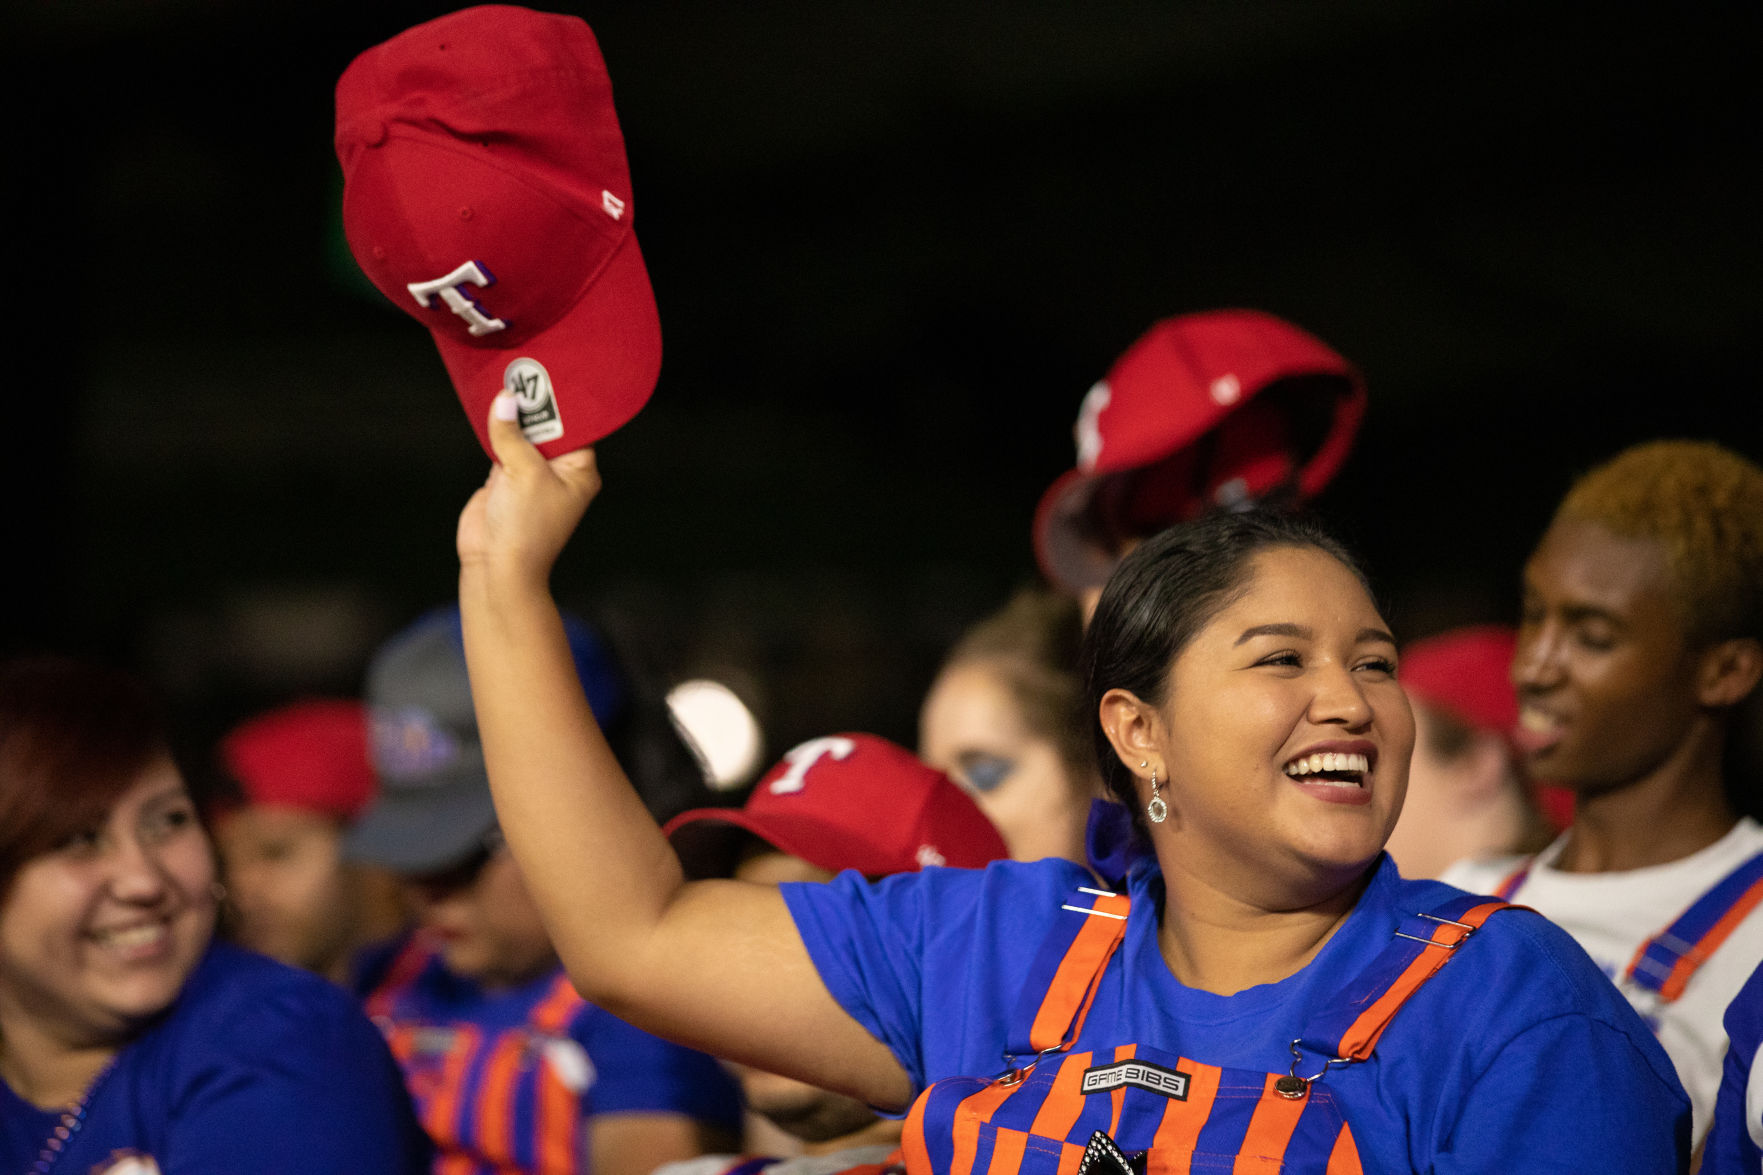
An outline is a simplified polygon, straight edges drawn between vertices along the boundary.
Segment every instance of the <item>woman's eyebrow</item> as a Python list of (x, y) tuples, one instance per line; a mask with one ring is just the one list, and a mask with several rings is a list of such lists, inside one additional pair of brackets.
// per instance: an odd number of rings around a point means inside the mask
[(1292, 623), (1274, 623), (1255, 626), (1244, 631), (1235, 642), (1234, 648), (1258, 636), (1281, 636), (1303, 640), (1314, 640), (1314, 631), (1305, 626)]
[[(1302, 640), (1314, 640), (1314, 631), (1306, 626), (1290, 623), (1271, 623), (1252, 627), (1244, 631), (1234, 643), (1236, 647), (1259, 636), (1279, 636)], [(1395, 638), (1388, 631), (1375, 627), (1366, 627), (1356, 635), (1355, 643), (1381, 643), (1396, 644)]]
[(188, 791), (185, 785), (180, 784), (175, 786), (169, 785), (165, 788), (146, 797), (141, 804), (142, 809), (155, 808), (182, 801), (188, 798)]

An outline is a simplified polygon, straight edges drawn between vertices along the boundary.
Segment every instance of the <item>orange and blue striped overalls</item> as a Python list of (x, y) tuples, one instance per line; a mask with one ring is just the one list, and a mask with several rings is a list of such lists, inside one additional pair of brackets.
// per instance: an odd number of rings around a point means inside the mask
[(561, 971), (519, 1029), (487, 1033), (475, 1024), (410, 1022), (394, 1016), (393, 996), (417, 977), (436, 956), (420, 935), (413, 935), (366, 1000), (366, 1011), (381, 1028), (402, 1070), (420, 1121), (438, 1148), (433, 1175), (464, 1175), (481, 1171), (536, 1172), (542, 1175), (571, 1175), (581, 1169), (583, 1086), (571, 1069), (586, 1064), (584, 1055), (572, 1065), (580, 1050), (568, 1036), (571, 1022), (585, 1004)]
[(1125, 935), (1129, 902), (1126, 895), (1085, 888), (1066, 902), (1032, 965), (1013, 1019), (1005, 1073), (995, 1078), (955, 1078), (936, 1082), (921, 1094), (909, 1114), (902, 1150), (908, 1175), (1186, 1175), (1288, 1171), (1342, 1175), (1362, 1171), (1347, 1115), (1324, 1079), (1330, 1067), (1366, 1060), (1400, 1008), (1492, 914), (1509, 903), (1464, 894), (1403, 920), (1388, 946), (1338, 994), (1290, 1047), (1294, 1061), (1286, 1074), (1223, 1068), (1135, 1043), (1071, 1053), (1106, 968)]

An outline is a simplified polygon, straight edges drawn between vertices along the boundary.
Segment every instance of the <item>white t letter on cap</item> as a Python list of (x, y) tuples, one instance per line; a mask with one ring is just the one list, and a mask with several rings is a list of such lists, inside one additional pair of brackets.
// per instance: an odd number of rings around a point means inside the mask
[(1087, 471), (1092, 470), (1101, 454), (1103, 443), (1099, 423), (1100, 415), (1111, 403), (1111, 389), (1106, 381), (1097, 381), (1085, 396), (1074, 428), (1078, 466)]
[(470, 335), (477, 337), (506, 329), (507, 323), (503, 320), (489, 316), (478, 302), (459, 289), (466, 281), (483, 288), (495, 283), (495, 278), (476, 261), (467, 261), (443, 277), (426, 282), (408, 283), (407, 288), (421, 307), (431, 307), (433, 296), (438, 294), (449, 309), (467, 322)]
[(774, 794), (789, 794), (803, 790), (807, 773), (820, 758), (830, 754), (835, 760), (844, 760), (856, 750), (856, 743), (851, 739), (839, 737), (824, 737), (808, 740), (788, 752), (783, 758), (791, 765), (788, 771), (770, 784), (768, 789)]

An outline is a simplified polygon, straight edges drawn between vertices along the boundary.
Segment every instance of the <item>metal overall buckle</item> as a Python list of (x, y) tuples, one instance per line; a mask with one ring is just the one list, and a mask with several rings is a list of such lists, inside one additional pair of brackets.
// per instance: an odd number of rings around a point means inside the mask
[(1019, 1055), (1005, 1051), (1002, 1055), (1005, 1065), (1005, 1071), (994, 1080), (996, 1084), (1006, 1087), (1012, 1087), (1021, 1083), (1047, 1055), (1063, 1051), (1068, 1046), (1061, 1044), (1046, 1048), (1037, 1053), (1024, 1065), (1017, 1064)]
[(1307, 1095), (1310, 1085), (1322, 1078), (1332, 1066), (1351, 1063), (1351, 1058), (1336, 1057), (1325, 1060), (1321, 1068), (1309, 1077), (1300, 1076), (1297, 1071), (1304, 1057), (1300, 1049), (1300, 1039), (1293, 1039), (1289, 1045), (1293, 1060), (1288, 1075), (1280, 1077), (1275, 1081), (1274, 1089), (1280, 1096), (1289, 1100), (1299, 1100)]
[(1398, 929), (1395, 933), (1396, 937), (1420, 943), (1427, 946), (1436, 946), (1453, 951), (1476, 932), (1477, 926), (1419, 911), (1416, 916), (1435, 923), (1459, 927), (1464, 933), (1455, 940), (1446, 942), (1407, 934)]

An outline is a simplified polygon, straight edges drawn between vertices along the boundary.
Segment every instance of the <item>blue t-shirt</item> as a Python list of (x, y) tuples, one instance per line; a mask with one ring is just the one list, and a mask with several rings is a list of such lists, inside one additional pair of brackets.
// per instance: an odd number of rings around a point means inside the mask
[(1707, 1138), (1702, 1170), (1710, 1175), (1742, 1172), (1753, 1175), (1763, 1171), (1763, 1151), (1758, 1144), (1763, 1135), (1763, 1070), (1755, 1064), (1763, 1048), (1763, 966), (1757, 968), (1725, 1011), (1724, 1024), (1729, 1040), (1711, 1128)]
[[(1668, 1058), (1630, 1007), (1567, 934), (1527, 910), (1499, 912), (1402, 1008), (1368, 1061), (1330, 1070), (1324, 1080), (1344, 1106), (1367, 1171), (1670, 1173), (1687, 1158), (1690, 1106)], [(1023, 979), (1062, 903), (1091, 878), (1068, 861), (996, 862), (982, 872), (934, 868), (873, 883), (847, 873), (827, 885), (786, 884), (784, 895), (819, 975), (842, 1007), (892, 1049), (918, 1090), (944, 1077), (997, 1075)], [(1171, 973), (1157, 945), (1163, 882), (1153, 859), (1140, 858), (1127, 880), (1132, 903), (1124, 941), (1104, 976), (1073, 1051), (1136, 1043), (1212, 1065), (1284, 1074), (1291, 1068), (1290, 1042), (1386, 947), (1404, 915), (1430, 909), (1460, 892), (1438, 883), (1402, 880), (1386, 855), (1353, 912), (1306, 967), (1282, 981), (1223, 996), (1183, 986)]]
[[(216, 1175), (225, 1171), (263, 1175), (355, 1175), (362, 1172), (426, 1172), (429, 1152), (385, 1043), (347, 992), (313, 975), (224, 944), (212, 944), (169, 1011), (122, 1051), (89, 1095), (85, 1121), (55, 1165), (55, 1172), (83, 1175), (105, 1171), (132, 1155), (149, 1156), (164, 1175)], [(30, 1171), (61, 1114), (39, 1110), (0, 1081), (0, 1170)]]
[(560, 966), (525, 984), (492, 993), (449, 970), (440, 956), (406, 940), (383, 965), (370, 964), (359, 984), (370, 1014), (391, 1043), (424, 1126), (441, 1156), (486, 1171), (561, 1169), (576, 1166), (584, 1151), (580, 1125), (591, 1115), (623, 1113), (674, 1113), (739, 1134), (740, 1099), (730, 1075), (711, 1057), (643, 1032), (574, 994)]

